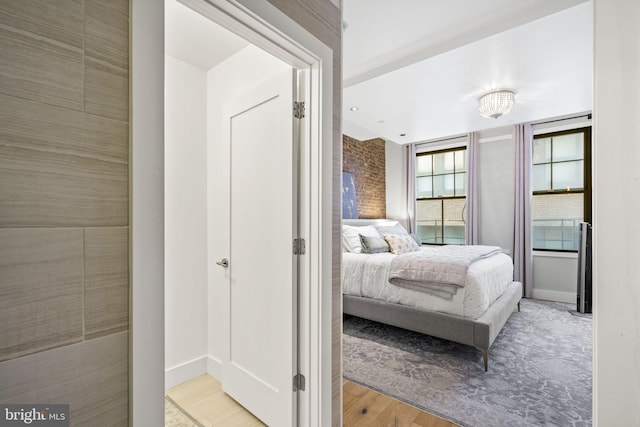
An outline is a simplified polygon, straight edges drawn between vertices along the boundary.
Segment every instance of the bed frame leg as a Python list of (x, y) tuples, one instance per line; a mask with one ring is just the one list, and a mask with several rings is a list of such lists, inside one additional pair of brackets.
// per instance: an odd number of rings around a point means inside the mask
[(520, 302), (521, 301), (518, 301), (517, 306), (518, 312), (519, 312), (521, 311)]
[(482, 351), (483, 358), (484, 364), (484, 371), (487, 372), (488, 370), (488, 351)]

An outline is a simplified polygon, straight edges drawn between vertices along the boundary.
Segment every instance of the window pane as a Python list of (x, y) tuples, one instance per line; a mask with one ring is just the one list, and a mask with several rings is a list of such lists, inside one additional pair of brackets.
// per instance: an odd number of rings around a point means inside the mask
[(423, 243), (442, 243), (442, 200), (422, 200), (416, 202), (416, 211), (417, 235), (419, 236)]
[(571, 134), (553, 137), (552, 139), (553, 151), (553, 157), (552, 161), (554, 162), (570, 160), (583, 160), (583, 133), (577, 133), (575, 134)]
[(438, 153), (433, 155), (433, 162), (434, 174), (440, 174), (449, 173), (454, 171), (454, 152), (445, 152), (443, 153)]
[(429, 177), (418, 177), (416, 180), (416, 198), (433, 197), (432, 188), (432, 177), (428, 176)]
[(572, 250), (578, 250), (578, 224), (583, 221), (583, 193), (564, 194), (534, 195), (532, 201), (533, 243), (533, 249)]
[(454, 152), (455, 160), (455, 168), (456, 172), (462, 172), (466, 171), (466, 150), (461, 150)]
[(465, 196), (466, 194), (466, 173), (456, 173), (455, 176), (455, 195), (458, 196)]
[(579, 189), (583, 188), (583, 161), (574, 161), (572, 162), (555, 163), (552, 165), (553, 171), (553, 190), (574, 189)]
[[(465, 222), (461, 217), (465, 214), (465, 199), (452, 199), (452, 197), (464, 197), (466, 193), (466, 161), (466, 149), (459, 149), (416, 155), (416, 200), (417, 211), (416, 216), (417, 228), (416, 232), (424, 243), (437, 244), (464, 244)], [(443, 206), (444, 202), (453, 203), (447, 206), (447, 218), (443, 217)], [(445, 229), (447, 237), (444, 239)], [(448, 198), (443, 201), (439, 198)]]
[(421, 155), (416, 157), (416, 175), (432, 175), (432, 155)]
[(448, 174), (446, 175), (433, 176), (433, 183), (434, 187), (433, 189), (435, 197), (439, 197), (454, 196), (454, 174)]
[(533, 147), (532, 160), (533, 164), (546, 163), (551, 162), (551, 138), (540, 138), (538, 139), (534, 139), (533, 143)]
[(443, 200), (443, 210), (444, 230), (443, 243), (448, 244), (465, 244), (465, 220), (464, 216), (466, 212), (465, 207), (466, 199), (454, 199), (452, 200)]
[(531, 183), (533, 191), (545, 191), (551, 189), (551, 164), (542, 164), (540, 165), (533, 165), (532, 170)]

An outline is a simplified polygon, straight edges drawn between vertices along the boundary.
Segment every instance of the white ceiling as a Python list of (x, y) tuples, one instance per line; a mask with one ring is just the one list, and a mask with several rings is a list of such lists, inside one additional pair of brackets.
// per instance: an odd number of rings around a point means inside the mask
[[(395, 0), (391, 8), (388, 0), (343, 0), (343, 13), (346, 29), (343, 36), (344, 87), (343, 94), (343, 127), (346, 134), (361, 140), (380, 137), (399, 143), (430, 140), (474, 131), (588, 111), (592, 109), (592, 1), (576, 0), (482, 0), (458, 0), (451, 2), (436, 0)], [(496, 120), (481, 117), (477, 110), (477, 100), (480, 95), (494, 88), (508, 88), (516, 90), (516, 105), (511, 113)], [(350, 111), (356, 105), (359, 111)]]
[[(447, 2), (440, 0), (395, 0), (390, 7), (390, 0), (343, 0), (343, 17), (346, 28), (343, 35), (343, 130), (345, 134), (363, 140), (380, 137), (399, 143), (425, 141), (512, 124), (592, 111), (592, 0), (458, 0)], [(170, 55), (207, 71), (248, 45), (246, 41), (174, 0), (165, 0), (165, 52)], [(496, 120), (481, 117), (477, 110), (477, 99), (482, 93), (494, 88), (508, 88), (516, 90), (516, 104), (511, 113)], [(360, 110), (350, 111), (356, 105)]]
[(246, 41), (175, 0), (165, 0), (165, 53), (176, 58), (205, 70), (209, 70), (248, 45)]

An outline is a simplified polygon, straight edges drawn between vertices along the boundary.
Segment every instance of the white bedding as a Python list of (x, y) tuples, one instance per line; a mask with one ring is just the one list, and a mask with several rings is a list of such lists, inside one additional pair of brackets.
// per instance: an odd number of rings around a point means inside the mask
[(396, 256), (388, 252), (377, 254), (364, 254), (344, 252), (343, 257), (342, 279), (343, 293), (377, 299), (427, 310), (453, 314), (473, 319), (480, 317), (484, 312), (504, 291), (513, 280), (513, 265), (510, 257), (502, 253), (474, 262), (469, 268), (465, 286), (460, 288), (450, 301), (430, 294), (400, 287), (388, 283), (391, 260)]

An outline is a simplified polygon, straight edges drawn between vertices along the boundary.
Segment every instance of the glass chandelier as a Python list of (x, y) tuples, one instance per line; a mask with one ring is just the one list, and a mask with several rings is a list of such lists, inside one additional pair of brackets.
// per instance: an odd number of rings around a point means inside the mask
[(515, 103), (515, 94), (514, 90), (504, 89), (492, 91), (482, 96), (479, 99), (479, 104), (478, 108), (481, 115), (487, 118), (492, 118), (496, 119), (504, 114), (510, 112)]

